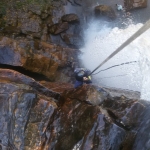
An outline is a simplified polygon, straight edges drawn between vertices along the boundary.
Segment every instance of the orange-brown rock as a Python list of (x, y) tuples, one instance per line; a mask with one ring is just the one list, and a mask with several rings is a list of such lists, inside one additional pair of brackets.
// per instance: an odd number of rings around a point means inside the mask
[(60, 97), (60, 95), (57, 91), (53, 90), (55, 91), (48, 89), (50, 88), (47, 88), (38, 82), (37, 82), (33, 79), (20, 73), (19, 72), (8, 69), (0, 69), (0, 79), (2, 83), (5, 82), (13, 82), (19, 85), (20, 83), (20, 85), (23, 84), (31, 88), (41, 94), (46, 96), (54, 98), (58, 101)]
[(124, 6), (127, 11), (137, 8), (143, 8), (147, 7), (147, 0), (124, 0)]
[[(70, 81), (70, 75), (66, 75), (68, 74), (67, 70), (70, 68), (66, 68), (66, 65), (68, 61), (74, 61), (77, 54), (77, 50), (63, 47), (43, 42), (35, 42), (33, 41), (31, 42), (24, 38), (21, 38), (17, 40), (11, 39), (6, 37), (2, 37), (0, 41), (0, 63), (15, 66), (20, 66), (28, 70), (45, 75), (47, 77), (52, 81), (56, 79), (59, 81), (61, 80), (65, 82)], [(63, 67), (65, 71), (63, 71)]]
[(73, 85), (74, 84), (59, 82), (52, 82), (44, 81), (40, 81), (40, 84), (49, 89), (50, 89), (55, 92), (62, 94), (64, 91), (69, 90), (74, 88)]

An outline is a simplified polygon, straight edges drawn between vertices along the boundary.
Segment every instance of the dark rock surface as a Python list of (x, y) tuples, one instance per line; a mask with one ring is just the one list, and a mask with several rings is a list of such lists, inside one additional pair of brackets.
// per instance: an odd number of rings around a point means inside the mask
[(137, 116), (139, 117), (137, 118), (142, 117), (142, 121), (140, 121), (140, 123), (138, 127), (137, 128), (137, 135), (135, 139), (134, 145), (133, 146), (133, 150), (141, 149), (142, 150), (148, 150), (150, 149), (149, 138), (149, 132), (148, 132), (150, 128), (150, 120), (149, 115), (150, 111), (150, 107), (149, 105), (145, 111), (144, 110), (143, 116)]
[[(40, 139), (43, 132), (48, 123), (49, 118), (53, 113), (57, 106), (55, 102), (59, 99), (56, 95), (60, 95), (58, 94), (53, 92), (48, 89), (44, 88), (43, 86), (36, 82), (32, 79), (28, 77), (13, 71), (9, 70), (5, 70), (1, 69), (0, 72), (0, 101), (1, 105), (0, 112), (0, 124), (1, 128), (0, 135), (1, 144), (0, 144), (2, 149), (11, 149), (15, 150), (15, 149), (19, 150), (28, 149), (36, 149), (39, 147), (41, 139)], [(58, 99), (53, 99), (56, 98)]]
[(110, 7), (112, 6), (102, 5), (98, 5), (100, 6), (96, 6), (95, 9), (95, 15), (96, 17), (100, 17), (104, 16), (109, 18), (110, 19), (115, 19), (116, 17), (115, 11)]
[(148, 121), (147, 117), (149, 112), (148, 109), (150, 104), (133, 99), (129, 99), (124, 96), (120, 97), (113, 97), (103, 88), (90, 85), (85, 85), (76, 89), (72, 88), (71, 84), (52, 83), (44, 81), (37, 82), (31, 78), (14, 71), (6, 69), (0, 69), (0, 112), (0, 127), (1, 125), (0, 135), (1, 149), (8, 149), (6, 148), (22, 150), (25, 149), (55, 149), (57, 150), (62, 149), (66, 150), (77, 149), (77, 147), (83, 150), (90, 150), (94, 149), (101, 150), (110, 150), (108, 149), (117, 150), (127, 150), (132, 149), (133, 146), (138, 149), (134, 141), (140, 143), (138, 144), (147, 143), (144, 147), (149, 148), (147, 136), (141, 141), (139, 136), (140, 132), (145, 132), (148, 127), (148, 123), (144, 124)]

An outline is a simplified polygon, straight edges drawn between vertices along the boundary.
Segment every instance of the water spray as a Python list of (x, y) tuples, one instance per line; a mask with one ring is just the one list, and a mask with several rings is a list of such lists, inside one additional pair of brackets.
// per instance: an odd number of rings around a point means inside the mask
[(134, 34), (127, 40), (119, 47), (111, 54), (101, 63), (88, 75), (91, 75), (99, 68), (104, 64), (110, 59), (116, 55), (118, 53), (124, 48), (128, 45), (138, 37), (150, 28), (150, 20), (146, 22), (144, 26), (143, 24), (143, 27), (142, 27)]

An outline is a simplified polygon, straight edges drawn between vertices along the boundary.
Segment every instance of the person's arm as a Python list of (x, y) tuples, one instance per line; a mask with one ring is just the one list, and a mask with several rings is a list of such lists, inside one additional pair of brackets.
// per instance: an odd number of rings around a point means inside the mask
[(92, 83), (91, 78), (90, 76), (86, 77), (83, 77), (83, 81), (86, 83)]

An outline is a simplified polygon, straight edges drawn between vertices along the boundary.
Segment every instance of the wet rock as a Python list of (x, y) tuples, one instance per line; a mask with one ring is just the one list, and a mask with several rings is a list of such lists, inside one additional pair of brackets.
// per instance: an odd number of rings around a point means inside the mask
[(80, 6), (82, 6), (82, 0), (74, 0), (74, 3)]
[(124, 4), (125, 8), (127, 11), (137, 8), (143, 8), (147, 7), (147, 0), (124, 0)]
[[(71, 60), (71, 61), (76, 59), (73, 58), (75, 58), (78, 52), (74, 49), (66, 48), (63, 47), (50, 44), (44, 42), (34, 41), (27, 40), (26, 38), (21, 38), (17, 40), (11, 39), (6, 37), (2, 37), (0, 41), (0, 63), (3, 64), (11, 65), (16, 66), (20, 66), (28, 70), (42, 74), (49, 78), (51, 81), (56, 79), (54, 78), (56, 78), (60, 81), (61, 79), (59, 79), (60, 74), (59, 68), (61, 68), (62, 69), (61, 75), (62, 73), (64, 77), (62, 79), (64, 81), (69, 81), (71, 76), (71, 75), (67, 72), (72, 70), (71, 69), (65, 68), (68, 61)], [(65, 73), (62, 68), (63, 68), (67, 71)], [(59, 73), (57, 73), (57, 69), (58, 71)]]
[(124, 124), (124, 125), (129, 126), (136, 126), (138, 122), (137, 118), (141, 115), (145, 108), (146, 107), (142, 104), (138, 102), (136, 102), (130, 107), (132, 108), (126, 109), (126, 112), (125, 117), (124, 115), (121, 119)]
[(75, 14), (65, 14), (67, 15), (62, 16), (61, 20), (64, 22), (74, 23), (78, 23), (79, 21), (79, 17)]
[[(51, 148), (59, 149), (63, 149), (67, 150), (80, 148), (81, 149), (109, 149), (119, 150), (120, 147), (127, 132), (122, 128), (113, 123), (106, 113), (100, 107), (96, 106), (105, 96), (106, 100), (109, 97), (107, 92), (100, 88), (92, 86), (86, 85), (74, 90), (70, 90), (63, 93), (59, 105), (59, 111), (53, 116), (53, 120), (51, 120), (49, 124), (45, 133), (45, 137), (43, 141), (43, 149), (48, 146), (50, 150)], [(48, 145), (47, 146), (47, 141), (51, 141), (51, 144)]]
[[(56, 103), (54, 102), (54, 98), (50, 97), (50, 95), (46, 97), (46, 93), (42, 93), (42, 87), (38, 82), (35, 87), (31, 84), (36, 83), (34, 80), (28, 77), (14, 71), (5, 69), (0, 69), (0, 124), (0, 144), (2, 149), (11, 149), (15, 150), (32, 149), (38, 149), (41, 142), (41, 138), (50, 119), (54, 112), (57, 107)], [(46, 89), (48, 93), (48, 89), (44, 88)]]
[(37, 82), (33, 79), (26, 76), (16, 71), (15, 71), (8, 69), (0, 69), (0, 77), (1, 81), (13, 82), (17, 84), (24, 84), (31, 87), (34, 90), (38, 92), (43, 95), (52, 97), (58, 100), (59, 100), (60, 96), (60, 94), (56, 91), (57, 92), (50, 90), (41, 84)]
[(109, 150), (110, 149), (115, 150), (119, 150), (122, 142), (125, 137), (126, 133), (126, 131), (115, 124), (111, 124), (106, 121), (104, 116), (102, 114), (100, 115), (99, 115), (97, 120), (92, 129), (86, 137), (84, 137), (84, 140), (81, 146), (79, 147), (82, 149), (90, 149), (88, 150), (94, 149), (98, 150), (103, 149)]
[(114, 11), (110, 6), (104, 5), (98, 5), (100, 6), (96, 6), (94, 10), (95, 10), (95, 15), (96, 17), (100, 17), (104, 16), (109, 18), (110, 19), (115, 19), (116, 17), (116, 15)]
[(62, 32), (61, 37), (65, 43), (69, 46), (76, 48), (81, 48), (79, 47), (83, 46), (84, 42), (81, 36), (73, 34), (69, 34), (63, 33)]
[(48, 31), (52, 34), (56, 35), (61, 33), (62, 32), (66, 31), (69, 27), (68, 23), (66, 22), (61, 22), (63, 23), (58, 23), (53, 25), (49, 27), (48, 26)]
[[(85, 85), (83, 86), (82, 86), (76, 89), (73, 89), (67, 92), (67, 96), (68, 94), (70, 98), (79, 100), (80, 101), (93, 105), (99, 105), (103, 103), (105, 99), (106, 101), (108, 97), (109, 99), (109, 95), (110, 96), (108, 92), (106, 92), (103, 88), (90, 85)], [(66, 98), (66, 95), (65, 96)]]
[(149, 116), (150, 110), (150, 106), (148, 106), (141, 115), (137, 117), (137, 120), (139, 120), (139, 124), (137, 128), (137, 132), (138, 131), (136, 136), (132, 150), (140, 149), (142, 150), (146, 150), (150, 149), (150, 143), (149, 136), (149, 132), (148, 132), (150, 128), (150, 121)]

